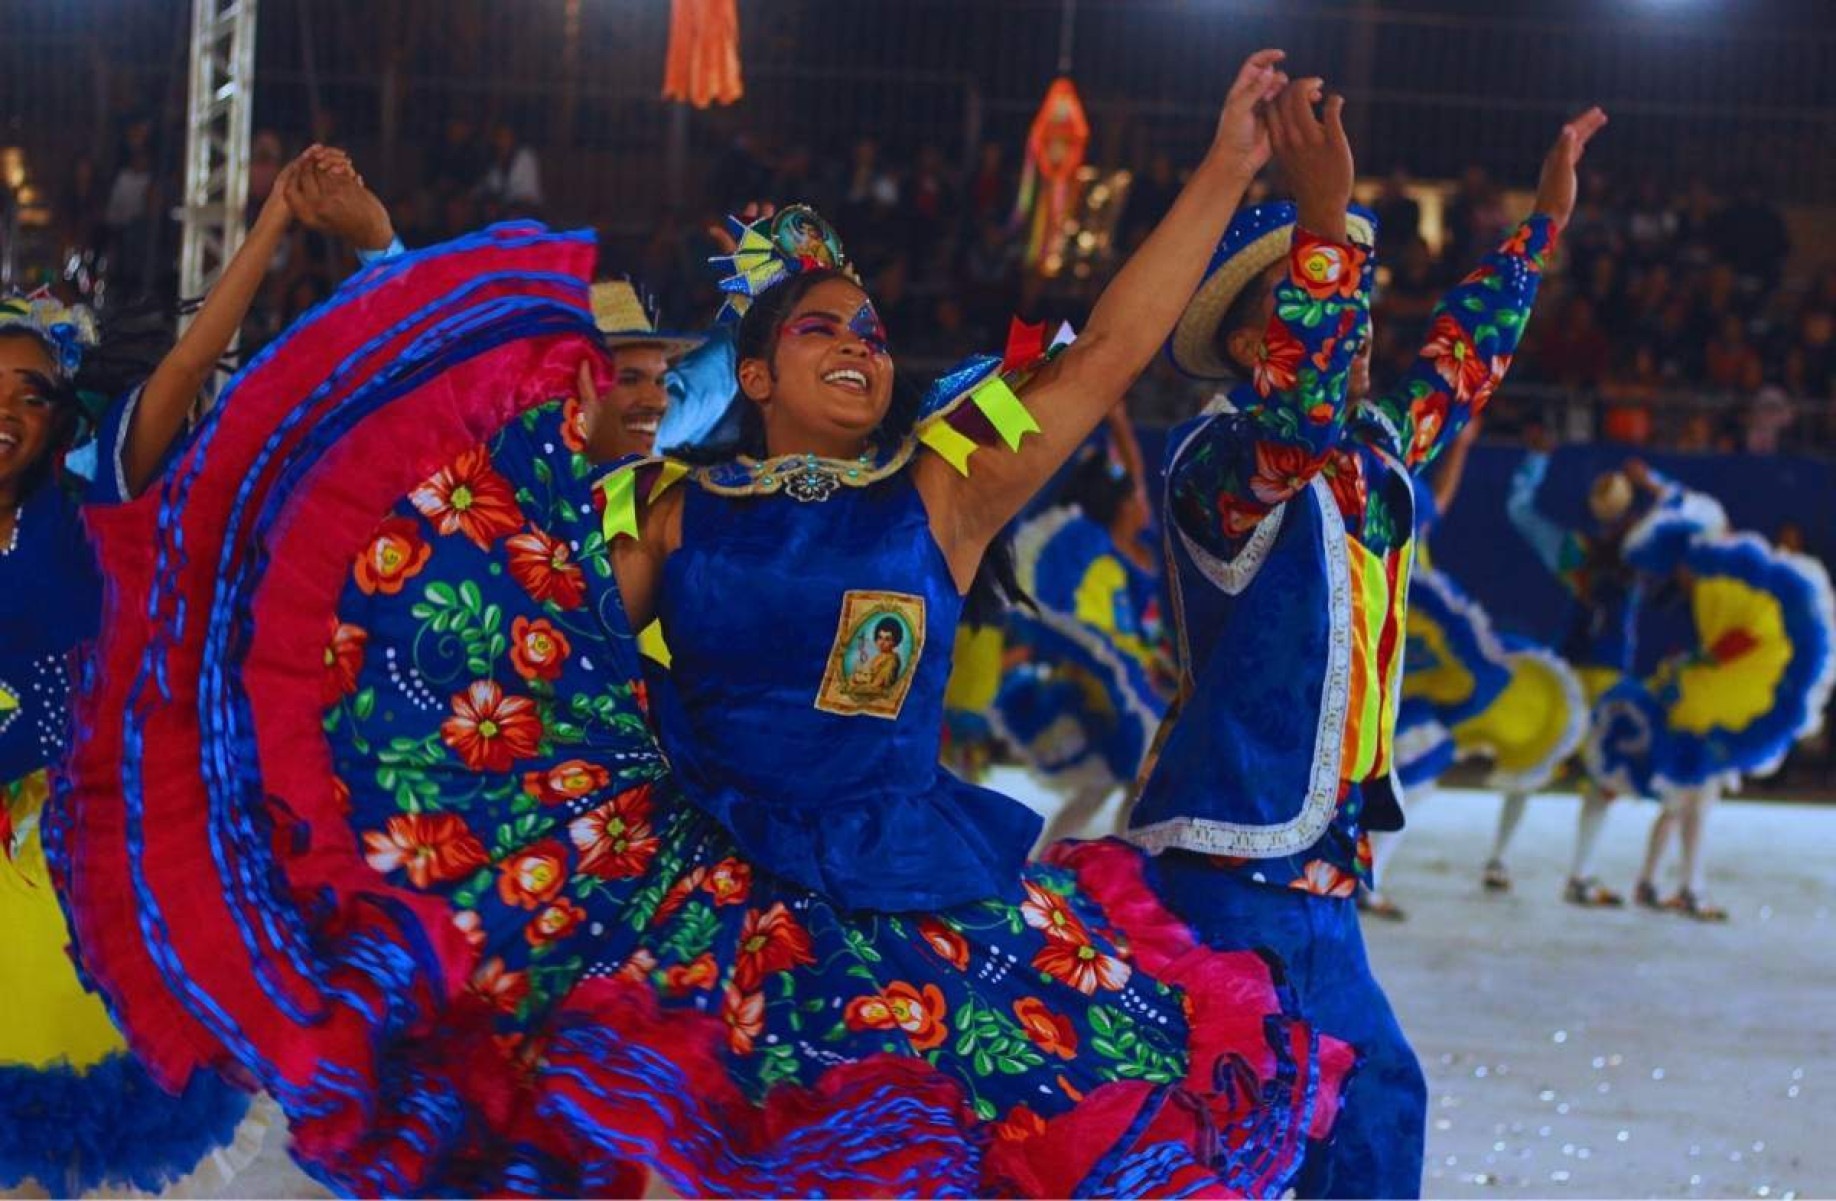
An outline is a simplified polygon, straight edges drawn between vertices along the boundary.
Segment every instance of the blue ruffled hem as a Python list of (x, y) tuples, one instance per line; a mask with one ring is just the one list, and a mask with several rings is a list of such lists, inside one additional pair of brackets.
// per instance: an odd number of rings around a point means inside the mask
[(1441, 650), (1472, 677), (1471, 691), (1456, 701), (1431, 701), (1419, 697), (1437, 721), (1449, 728), (1486, 710), (1507, 687), (1512, 676), (1504, 647), (1498, 639), (1483, 608), (1444, 573), (1429, 567), (1412, 575), (1409, 598), (1410, 636), (1405, 659), (1404, 692), (1410, 693), (1409, 679), (1440, 667), (1429, 645), (1413, 635), (1430, 621), (1445, 634)]
[(1778, 600), (1791, 656), (1773, 692), (1773, 705), (1739, 729), (1719, 726), (1705, 733), (1676, 729), (1667, 722), (1670, 694), (1656, 692), (1647, 681), (1624, 681), (1602, 697), (1595, 708), (1587, 750), (1588, 771), (1606, 787), (1652, 796), (1717, 783), (1733, 788), (1744, 775), (1764, 775), (1776, 769), (1796, 741), (1818, 731), (1836, 679), (1836, 609), (1827, 572), (1813, 560), (1776, 551), (1755, 535), (1702, 539), (1688, 549), (1681, 562), (1699, 579), (1734, 578)]
[(1404, 702), (1400, 707), (1392, 745), (1392, 757), (1398, 780), (1406, 789), (1429, 787), (1453, 767), (1457, 759), (1457, 746), (1448, 728), (1437, 719), (1432, 705), (1418, 699)]
[(61, 1066), (41, 1069), (0, 1065), (0, 1187), (15, 1188), (29, 1180), (56, 1195), (72, 1196), (102, 1187), (158, 1193), (190, 1174), (209, 1154), (231, 1143), (251, 1104), (248, 1095), (213, 1076), (197, 1072), (182, 1095), (171, 1096), (154, 1083), (136, 1058), (118, 1053), (83, 1071)]

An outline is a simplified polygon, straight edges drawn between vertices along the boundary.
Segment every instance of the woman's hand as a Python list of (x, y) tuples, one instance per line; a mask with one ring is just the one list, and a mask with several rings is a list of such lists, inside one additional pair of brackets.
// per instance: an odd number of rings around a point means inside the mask
[(300, 220), (315, 231), (331, 234), (360, 250), (381, 250), (388, 247), (396, 236), (387, 210), (339, 151), (300, 163), (286, 190), (286, 203)]
[(1264, 106), (1279, 94), (1289, 80), (1277, 66), (1286, 56), (1280, 49), (1263, 49), (1250, 56), (1241, 67), (1222, 108), (1211, 152), (1253, 174), (1269, 161), (1271, 150), (1268, 127), (1263, 117)]
[(1577, 168), (1592, 137), (1607, 124), (1608, 117), (1598, 106), (1590, 108), (1564, 125), (1543, 163), (1534, 210), (1549, 217), (1558, 228), (1566, 227), (1572, 216), (1578, 193)]

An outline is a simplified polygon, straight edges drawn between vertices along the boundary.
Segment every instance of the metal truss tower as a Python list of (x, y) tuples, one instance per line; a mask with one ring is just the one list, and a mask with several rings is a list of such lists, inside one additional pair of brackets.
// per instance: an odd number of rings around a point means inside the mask
[(247, 198), (257, 6), (259, 0), (193, 0), (185, 187), (182, 228), (180, 295), (188, 299), (202, 298), (242, 241)]

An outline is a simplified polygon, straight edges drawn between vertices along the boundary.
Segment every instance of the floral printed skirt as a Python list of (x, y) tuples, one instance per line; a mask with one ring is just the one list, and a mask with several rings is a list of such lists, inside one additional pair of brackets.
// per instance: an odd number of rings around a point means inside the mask
[(634, 1194), (653, 1170), (684, 1195), (1280, 1194), (1310, 1141), (1328, 1136), (1354, 1051), (1308, 1028), (1264, 957), (1201, 948), (1144, 885), (1139, 854), (1114, 842), (1074, 846), (1013, 882), (1013, 894), (932, 914), (850, 913), (740, 857), (725, 830), (682, 797), (648, 731), (634, 639), (623, 614), (564, 396), (595, 343), (584, 283), (595, 259), (590, 239), (505, 226), (363, 273), (241, 375), (172, 474), (139, 502), (93, 516), (100, 555), (114, 582), (100, 655), (76, 706), (82, 738), (52, 856), (84, 962), (153, 1076), (166, 1084), (213, 1066), (266, 1090), (287, 1111), (296, 1160), (335, 1189), (355, 1194)]

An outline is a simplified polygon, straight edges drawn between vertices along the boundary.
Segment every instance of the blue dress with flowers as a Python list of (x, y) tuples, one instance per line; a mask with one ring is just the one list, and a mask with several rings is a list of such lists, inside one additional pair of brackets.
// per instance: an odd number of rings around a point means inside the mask
[[(1202, 949), (1145, 888), (1139, 855), (1115, 842), (1062, 849), (1053, 866), (1021, 867), (1038, 822), (1020, 806), (937, 769), (943, 689), (960, 602), (906, 467), (919, 443), (903, 439), (872, 462), (629, 466), (596, 489), (558, 401), (593, 348), (585, 288), (592, 241), (517, 224), (372, 268), (246, 371), (162, 492), (103, 532), (104, 560), (124, 563), (118, 603), (155, 620), (112, 625), (111, 671), (83, 701), (86, 736), (70, 856), (79, 932), (100, 981), (163, 1072), (194, 1061), (233, 1064), (288, 1109), (296, 1159), (346, 1192), (631, 1192), (655, 1169), (682, 1193), (1072, 1195), (1221, 1189), (1263, 1195), (1286, 1189), (1307, 1144), (1328, 1134), (1354, 1053), (1287, 1012), (1279, 971), (1259, 955)], [(620, 494), (648, 504), (680, 487), (684, 543), (667, 564), (659, 610), (675, 663), (649, 698), (610, 565)]]

